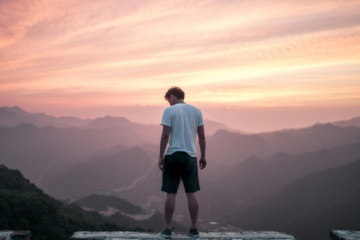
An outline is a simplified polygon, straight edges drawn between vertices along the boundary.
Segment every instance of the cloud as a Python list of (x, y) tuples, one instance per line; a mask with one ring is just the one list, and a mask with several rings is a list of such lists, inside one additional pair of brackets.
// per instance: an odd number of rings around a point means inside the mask
[[(32, 102), (43, 101), (69, 103), (68, 98), (87, 104), (83, 99), (91, 99), (100, 103), (139, 104), (145, 103), (161, 104), (163, 89), (173, 85), (179, 85), (195, 93), (194, 101), (217, 104), (233, 102), (237, 103), (282, 105), (295, 98), (298, 104), (320, 101), (326, 96), (338, 100), (345, 97), (350, 88), (359, 89), (359, 69), (354, 65), (360, 61), (360, 5), (359, 1), (282, 1), (278, 0), (260, 1), (144, 1), (119, 1), (115, 0), (95, 1), (33, 1), (1, 0), (0, 5), (0, 61), (2, 65), (0, 72), (0, 91), (8, 102), (21, 95), (25, 102), (27, 95)], [(329, 85), (320, 97), (317, 93), (317, 87), (322, 84)], [(352, 97), (357, 98), (356, 92), (351, 92)], [(116, 98), (119, 94), (124, 98)]]

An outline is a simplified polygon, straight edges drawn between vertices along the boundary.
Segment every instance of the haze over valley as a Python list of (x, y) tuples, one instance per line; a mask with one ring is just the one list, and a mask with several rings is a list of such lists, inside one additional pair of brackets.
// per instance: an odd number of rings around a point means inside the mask
[[(301, 239), (327, 239), (328, 230), (343, 228), (360, 228), (359, 214), (360, 170), (360, 117), (323, 124), (319, 123), (303, 128), (252, 134), (232, 129), (221, 123), (206, 120), (208, 167), (200, 172), (201, 189), (199, 197), (201, 203), (200, 226), (201, 230), (270, 230), (287, 231)], [(160, 232), (163, 221), (159, 214), (163, 211), (164, 193), (160, 192), (161, 173), (157, 166), (158, 146), (161, 130), (160, 125), (134, 123), (125, 118), (108, 116), (87, 120), (71, 117), (55, 117), (42, 113), (33, 114), (18, 107), (0, 107), (0, 163), (11, 169), (17, 169), (36, 186), (55, 198), (62, 201), (76, 203), (84, 209), (97, 211), (104, 215), (124, 214), (136, 223), (137, 219), (145, 220), (156, 216), (152, 229)], [(180, 189), (178, 204), (175, 214), (179, 229), (183, 229), (189, 222), (185, 196)], [(116, 201), (125, 201), (141, 208), (136, 214), (123, 212), (122, 206), (127, 203)]]

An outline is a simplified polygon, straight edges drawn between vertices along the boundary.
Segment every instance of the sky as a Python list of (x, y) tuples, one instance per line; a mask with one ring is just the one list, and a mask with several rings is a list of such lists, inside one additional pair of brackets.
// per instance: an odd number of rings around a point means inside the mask
[(205, 118), (224, 123), (229, 127), (251, 132), (270, 131), (279, 129), (304, 127), (315, 123), (349, 119), (360, 115), (360, 0), (324, 0), (313, 1), (281, 0), (190, 0), (186, 1), (170, 0), (134, 0), (130, 1), (112, 0), (26, 0), (0, 0), (0, 106), (18, 106), (30, 112), (42, 112), (57, 116), (74, 116), (84, 118), (93, 118), (108, 115), (126, 117), (133, 121), (143, 123), (159, 123), (163, 109), (168, 106), (162, 97), (170, 86), (179, 86), (186, 92), (185, 101), (202, 109)]

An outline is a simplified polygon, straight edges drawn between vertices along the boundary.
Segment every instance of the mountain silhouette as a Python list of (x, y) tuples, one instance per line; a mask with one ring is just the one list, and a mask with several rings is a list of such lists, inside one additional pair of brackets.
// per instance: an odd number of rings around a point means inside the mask
[(267, 143), (267, 155), (271, 155), (276, 152), (280, 151), (293, 154), (299, 154), (307, 152), (316, 151), (323, 148), (331, 148), (335, 146), (354, 143), (360, 140), (360, 127), (340, 127), (329, 123), (327, 124), (318, 124), (308, 128), (288, 130), (259, 134)]
[(318, 151), (305, 153), (298, 155), (293, 155), (281, 152), (279, 152), (263, 160), (268, 168), (274, 175), (278, 176), (284, 185), (288, 184), (298, 178), (315, 172), (335, 167), (337, 167), (350, 162), (355, 159), (360, 158), (360, 141), (356, 143), (344, 145), (335, 147), (330, 149), (324, 148)]
[(217, 217), (225, 216), (227, 211), (232, 211), (235, 209), (245, 209), (271, 196), (284, 187), (299, 178), (313, 173), (340, 166), (348, 163), (360, 157), (360, 140), (358, 143), (335, 147), (331, 149), (322, 149), (318, 151), (296, 155), (280, 152), (264, 159), (260, 159), (254, 156), (249, 158), (234, 166), (230, 166), (209, 170), (208, 174), (206, 174), (201, 178), (204, 188), (200, 193), (201, 197), (208, 200), (206, 202), (212, 206), (209, 214), (219, 216)]
[(122, 117), (117, 117), (108, 116), (101, 118), (97, 118), (89, 122), (86, 127), (89, 128), (105, 128), (124, 127), (124, 128), (128, 127), (131, 128), (133, 124), (134, 125), (138, 126), (140, 124), (135, 124), (131, 122), (127, 119)]
[(62, 117), (58, 118), (46, 114), (40, 113), (30, 113), (20, 108), (20, 107), (15, 106), (13, 107), (0, 107), (0, 126), (5, 127), (15, 127), (26, 123), (34, 125), (38, 127), (44, 127), (48, 126), (59, 127), (81, 127), (85, 125), (90, 120), (85, 120), (73, 117)]
[(296, 155), (308, 152), (312, 152), (320, 150), (324, 148), (330, 148), (341, 145), (351, 144), (360, 141), (360, 127), (340, 127), (330, 124), (319, 124), (308, 128), (279, 131), (257, 134), (245, 134), (226, 131), (228, 130), (219, 130), (207, 139), (208, 151), (208, 159), (212, 164), (208, 166), (217, 168), (220, 165), (234, 165), (252, 156), (256, 156), (260, 158), (267, 158), (278, 152), (282, 152), (290, 154)]
[(219, 217), (232, 213), (236, 209), (248, 208), (264, 198), (274, 193), (281, 185), (279, 177), (275, 175), (269, 170), (264, 162), (255, 156), (252, 156), (234, 166), (228, 166), (223, 168), (218, 171), (212, 171), (201, 179), (204, 187), (202, 192), (200, 192), (201, 198), (205, 199), (210, 209), (207, 213), (210, 217), (216, 216)]
[(258, 204), (249, 209), (234, 212), (231, 216), (227, 216), (224, 221), (230, 222), (244, 229), (285, 231), (289, 232), (298, 239), (321, 240), (328, 239), (328, 234), (331, 229), (360, 229), (360, 223), (359, 219), (360, 213), (360, 183), (359, 179), (360, 173), (360, 159), (346, 165), (314, 173), (301, 178), (290, 184), (269, 199)]
[(238, 163), (249, 157), (254, 155), (260, 157), (265, 154), (267, 144), (261, 136), (255, 135), (249, 135), (240, 133), (230, 132), (226, 130), (218, 130), (216, 133), (207, 139), (207, 153), (208, 159), (211, 164), (210, 167), (216, 167), (220, 165), (233, 165)]
[(357, 118), (353, 118), (349, 120), (347, 120), (337, 121), (332, 124), (342, 127), (346, 127), (353, 126), (360, 127), (360, 117), (355, 117)]
[(0, 127), (0, 135), (4, 140), (0, 145), (0, 156), (2, 156), (1, 163), (13, 168), (20, 169), (24, 174), (28, 178), (35, 183), (39, 181), (39, 178), (52, 169), (61, 168), (78, 163), (86, 156), (88, 156), (99, 150), (117, 145), (123, 144), (128, 146), (135, 145), (141, 137), (132, 132), (130, 133), (111, 131), (105, 131), (94, 129), (61, 128), (49, 127), (39, 128), (29, 124), (24, 124), (14, 128), (4, 127)]
[(47, 185), (45, 189), (52, 195), (61, 198), (78, 197), (89, 193), (96, 190), (103, 190), (108, 191), (117, 189), (126, 186), (131, 185), (135, 178), (143, 176), (153, 163), (152, 157), (144, 150), (139, 146), (136, 147), (128, 148), (112, 154), (99, 156), (86, 162), (78, 164), (59, 177), (58, 179)]

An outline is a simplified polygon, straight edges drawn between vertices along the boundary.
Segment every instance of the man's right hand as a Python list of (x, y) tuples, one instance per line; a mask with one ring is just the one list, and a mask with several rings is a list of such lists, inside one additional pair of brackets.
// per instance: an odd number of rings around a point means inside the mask
[(163, 158), (161, 157), (159, 157), (159, 160), (158, 165), (160, 170), (163, 171), (164, 171), (164, 167), (165, 163)]

